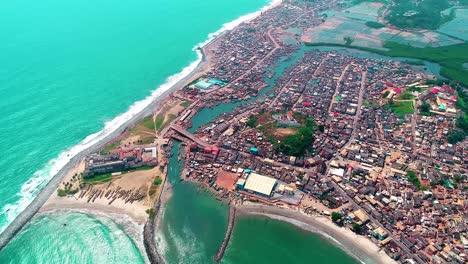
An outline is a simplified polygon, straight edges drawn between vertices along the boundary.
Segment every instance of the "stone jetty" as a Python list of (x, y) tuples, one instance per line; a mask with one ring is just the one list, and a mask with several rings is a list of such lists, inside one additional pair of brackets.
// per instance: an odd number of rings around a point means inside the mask
[(219, 248), (215, 257), (215, 261), (218, 262), (223, 258), (226, 249), (231, 237), (235, 222), (236, 212), (236, 210), (235, 205), (230, 204), (229, 209), (228, 224), (224, 239), (222, 243), (220, 248)]

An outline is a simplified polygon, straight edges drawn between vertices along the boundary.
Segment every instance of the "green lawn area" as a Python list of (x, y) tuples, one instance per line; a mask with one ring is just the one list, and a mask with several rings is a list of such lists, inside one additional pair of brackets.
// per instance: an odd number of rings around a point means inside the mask
[(155, 128), (155, 122), (153, 120), (153, 116), (151, 115), (146, 117), (140, 121), (140, 124), (147, 128), (151, 130), (154, 130)]
[(379, 29), (385, 27), (385, 25), (381, 23), (372, 21), (368, 21), (364, 24), (367, 26), (371, 28)]
[(104, 155), (115, 149), (116, 149), (116, 147), (120, 145), (120, 141), (119, 141), (117, 142), (116, 142), (106, 145), (104, 149), (101, 150), (100, 154), (103, 155)]
[(394, 112), (394, 114), (398, 116), (399, 118), (403, 119), (406, 114), (412, 114), (414, 113), (414, 109), (413, 104), (411, 101), (406, 101), (402, 102), (400, 101), (396, 101), (392, 104), (389, 104), (384, 107), (386, 107)]
[(108, 174), (103, 174), (99, 175), (89, 178), (83, 178), (83, 182), (86, 183), (91, 184), (96, 183), (107, 182), (111, 181), (112, 177), (112, 174), (110, 173), (106, 173)]
[(156, 130), (160, 131), (162, 128), (162, 126), (164, 122), (165, 116), (162, 114), (158, 114), (156, 117), (155, 122), (155, 126)]
[(353, 48), (392, 57), (403, 57), (419, 59), (434, 62), (440, 64), (441, 68), (441, 75), (449, 79), (459, 82), (465, 86), (468, 86), (468, 70), (464, 69), (463, 64), (468, 62), (468, 42), (454, 45), (439, 47), (433, 47), (419, 48), (407, 45), (405, 45), (393, 42), (385, 42), (383, 46), (389, 50), (386, 51), (352, 45), (348, 46), (340, 44), (320, 43), (305, 43), (305, 45), (312, 46), (335, 46)]
[[(106, 173), (108, 174), (102, 174), (98, 175), (88, 178), (83, 178), (83, 182), (86, 183), (90, 184), (97, 183), (108, 182), (112, 180), (112, 174), (110, 173)], [(142, 166), (137, 168), (126, 171), (123, 171), (122, 174), (124, 174), (137, 171), (149, 170), (154, 168), (154, 166)]]
[(403, 100), (413, 100), (415, 97), (416, 96), (412, 95), (410, 90), (409, 89), (405, 89), (401, 94), (398, 99)]
[(138, 171), (149, 170), (154, 168), (154, 166), (143, 166), (130, 170), (123, 172), (123, 174), (130, 172)]
[(176, 115), (172, 114), (170, 114), (168, 115), (166, 120), (162, 126), (161, 130), (162, 129), (168, 125), (170, 123), (176, 118)]
[(180, 106), (185, 107), (187, 107), (192, 103), (188, 101), (185, 101), (181, 103)]
[(169, 114), (166, 119), (164, 114), (160, 114), (156, 116), (155, 125), (156, 130), (159, 131), (163, 130), (166, 126), (176, 118), (176, 115), (173, 114)]

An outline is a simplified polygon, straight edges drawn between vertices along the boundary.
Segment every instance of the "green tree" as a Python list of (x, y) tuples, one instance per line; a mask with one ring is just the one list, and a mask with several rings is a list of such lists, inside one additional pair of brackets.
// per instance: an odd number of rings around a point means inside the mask
[(160, 185), (162, 183), (162, 179), (159, 177), (155, 179), (153, 183), (155, 184), (153, 185)]
[(297, 156), (303, 156), (307, 150), (311, 150), (312, 144), (314, 139), (313, 134), (314, 130), (308, 127), (300, 127), (297, 134), (287, 136), (279, 146), (278, 150), (288, 155)]
[(459, 130), (453, 130), (448, 133), (447, 139), (450, 144), (455, 144), (464, 140), (466, 135), (465, 134), (463, 131)]
[(323, 133), (325, 130), (325, 126), (323, 125), (319, 125), (318, 128), (319, 131)]
[(422, 114), (426, 114), (430, 113), (431, 107), (430, 105), (427, 101), (423, 103), (419, 108), (419, 109)]
[(331, 216), (332, 220), (332, 221), (336, 223), (337, 221), (341, 220), (342, 216), (340, 213), (336, 212), (332, 212)]
[(360, 227), (362, 226), (356, 223), (354, 223), (353, 226), (353, 230), (354, 232), (359, 234), (360, 233), (361, 233), (362, 228)]
[(352, 44), (353, 40), (351, 37), (347, 36), (343, 38), (345, 42), (346, 47), (347, 46), (350, 46)]
[(463, 115), (460, 115), (457, 119), (457, 120), (456, 124), (458, 128), (462, 129), (465, 133), (468, 132), (468, 122), (467, 118)]
[(247, 122), (246, 121), (246, 125), (252, 128), (254, 128), (256, 126), (257, 118), (256, 116), (251, 116)]
[(317, 126), (314, 119), (312, 118), (307, 118), (305, 122), (305, 126), (313, 131), (311, 132), (313, 133), (315, 131)]

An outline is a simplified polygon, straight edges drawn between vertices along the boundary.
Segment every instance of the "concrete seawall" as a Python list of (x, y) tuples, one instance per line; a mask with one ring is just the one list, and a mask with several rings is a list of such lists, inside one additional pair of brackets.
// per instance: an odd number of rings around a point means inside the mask
[(165, 262), (163, 258), (159, 253), (156, 246), (154, 234), (156, 228), (157, 216), (161, 206), (161, 202), (160, 204), (159, 200), (153, 208), (155, 215), (146, 222), (144, 226), (143, 237), (144, 244), (146, 253), (150, 263), (155, 264), (165, 264)]
[(219, 248), (215, 257), (215, 261), (218, 262), (223, 258), (226, 249), (229, 243), (233, 230), (235, 222), (236, 214), (236, 209), (234, 205), (230, 204), (229, 208), (228, 223), (228, 224), (224, 239), (222, 243), (220, 248)]
[(143, 234), (143, 238), (145, 250), (150, 263), (155, 264), (165, 264), (165, 260), (161, 255), (157, 248), (155, 238), (155, 232), (157, 227), (158, 219), (161, 207), (162, 206), (161, 199), (163, 196), (164, 188), (166, 184), (168, 175), (168, 171), (166, 167), (164, 181), (160, 186), (161, 190), (158, 197), (156, 202), (153, 206), (153, 215), (149, 217), (147, 221), (144, 226)]

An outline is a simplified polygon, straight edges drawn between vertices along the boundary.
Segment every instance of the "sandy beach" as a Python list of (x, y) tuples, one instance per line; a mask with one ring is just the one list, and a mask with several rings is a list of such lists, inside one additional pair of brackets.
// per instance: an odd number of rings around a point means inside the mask
[(282, 221), (287, 222), (307, 231), (319, 234), (328, 239), (339, 246), (348, 253), (363, 263), (388, 264), (392, 264), (396, 263), (383, 251), (379, 251), (379, 247), (367, 238), (356, 234), (348, 229), (339, 227), (324, 217), (313, 217), (305, 214), (297, 210), (250, 203), (247, 203), (237, 206), (237, 216), (253, 215), (262, 216)]
[[(66, 208), (75, 209), (98, 210), (103, 212), (123, 214), (126, 214), (140, 224), (144, 224), (148, 218), (147, 209), (152, 208), (155, 199), (158, 195), (161, 188), (158, 188), (156, 195), (150, 195), (149, 192), (153, 182), (156, 177), (165, 178), (165, 174), (160, 171), (158, 167), (150, 169), (131, 172), (113, 177), (112, 181), (98, 184), (92, 186), (92, 190), (100, 190), (104, 192), (120, 189), (121, 190), (126, 190), (133, 193), (139, 193), (146, 196), (141, 201), (127, 202), (123, 199), (114, 199), (110, 205), (111, 200), (103, 196), (98, 197), (90, 202), (88, 195), (80, 195), (87, 190), (87, 186), (79, 192), (73, 195), (69, 195), (65, 197), (61, 197), (56, 194), (52, 194), (39, 211), (39, 213), (48, 211), (68, 209)], [(76, 172), (81, 172), (85, 164), (81, 163), (75, 168), (64, 178), (64, 182), (68, 182)]]
[[(141, 111), (133, 116), (126, 122), (90, 147), (83, 150), (79, 153), (71, 158), (70, 161), (61, 168), (28, 206), (15, 219), (0, 235), (0, 250), (29, 222), (50, 197), (50, 196), (54, 194), (66, 175), (82, 161), (85, 156), (97, 151), (105, 146), (105, 144), (114, 138), (118, 137), (125, 129), (134, 125), (141, 119), (151, 114), (156, 110), (159, 109), (167, 98), (176, 91), (183, 88), (188, 83), (203, 73), (209, 66), (209, 59), (206, 58), (204, 53), (202, 51), (202, 58), (200, 62), (193, 71), (173, 85), (172, 87), (164, 92)], [(204, 49), (208, 48), (210, 44), (207, 44)]]

